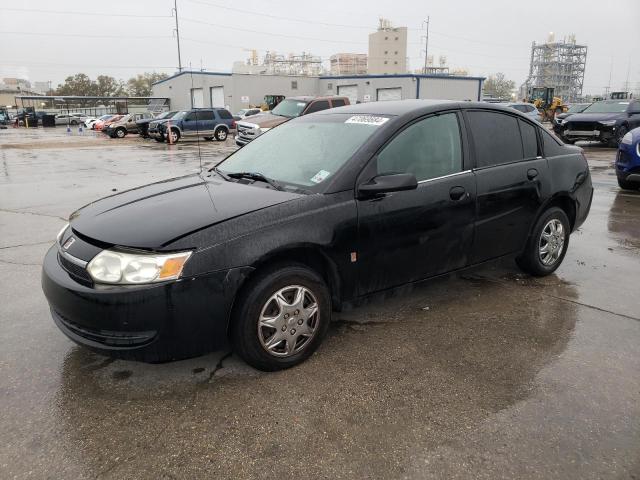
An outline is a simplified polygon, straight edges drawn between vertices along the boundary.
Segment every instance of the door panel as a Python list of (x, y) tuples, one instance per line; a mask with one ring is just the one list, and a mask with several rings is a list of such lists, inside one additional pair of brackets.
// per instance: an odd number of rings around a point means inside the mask
[[(475, 178), (472, 172), (464, 172), (459, 174), (419, 183), (417, 190), (393, 193), (382, 198), (358, 201), (359, 231), (360, 240), (358, 254), (360, 294), (365, 294), (454, 270), (466, 266), (473, 239), (475, 208)], [(456, 196), (456, 187), (462, 187), (465, 193), (457, 200), (453, 200), (450, 195)]]

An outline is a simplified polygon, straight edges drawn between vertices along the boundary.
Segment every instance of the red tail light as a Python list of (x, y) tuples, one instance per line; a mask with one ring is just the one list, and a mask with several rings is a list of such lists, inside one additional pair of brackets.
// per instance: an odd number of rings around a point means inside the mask
[(236, 121), (234, 120), (232, 120), (231, 128), (234, 129), (236, 128)]

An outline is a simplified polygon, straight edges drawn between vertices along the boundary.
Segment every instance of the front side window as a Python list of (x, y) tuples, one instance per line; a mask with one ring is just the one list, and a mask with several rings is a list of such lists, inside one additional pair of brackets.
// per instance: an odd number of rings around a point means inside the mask
[(462, 153), (459, 124), (456, 113), (448, 113), (429, 117), (412, 124), (401, 132), (377, 155), (377, 170), (379, 174), (386, 173), (413, 173), (418, 181), (426, 180), (443, 176), (462, 171)]
[(350, 120), (355, 117), (350, 114), (332, 114), (319, 116), (304, 116), (297, 120), (285, 123), (261, 135), (231, 155), (217, 167), (224, 173), (256, 172), (287, 186), (302, 187), (308, 190), (321, 184), (334, 175), (380, 126), (375, 123), (364, 123)]
[(330, 108), (329, 101), (327, 100), (323, 100), (321, 101), (317, 101), (312, 103), (309, 107), (306, 112), (306, 114), (308, 114), (328, 109)]
[(476, 164), (478, 168), (508, 163), (521, 160), (523, 156), (523, 149), (517, 117), (497, 112), (481, 111), (469, 111), (468, 116), (475, 147), (476, 159)]

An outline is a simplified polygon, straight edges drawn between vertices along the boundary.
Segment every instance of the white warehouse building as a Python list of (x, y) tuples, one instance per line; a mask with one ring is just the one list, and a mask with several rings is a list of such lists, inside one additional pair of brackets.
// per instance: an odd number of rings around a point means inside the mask
[(466, 101), (479, 101), (481, 97), (483, 77), (406, 74), (390, 75), (324, 76), (300, 76), (266, 75), (184, 71), (153, 84), (153, 97), (169, 97), (171, 110), (181, 110), (206, 107), (227, 107), (233, 112), (254, 105), (260, 105), (265, 95), (283, 95), (287, 97), (306, 95), (313, 96), (339, 95), (348, 97), (351, 103), (403, 99), (442, 99)]

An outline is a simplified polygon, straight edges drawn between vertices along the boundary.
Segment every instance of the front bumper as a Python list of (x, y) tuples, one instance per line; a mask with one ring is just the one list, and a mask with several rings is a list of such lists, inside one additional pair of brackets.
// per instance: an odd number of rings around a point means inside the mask
[(228, 321), (234, 297), (243, 280), (252, 269), (247, 266), (166, 283), (134, 286), (89, 285), (79, 282), (60, 265), (57, 248), (55, 244), (45, 255), (42, 274), (42, 288), (49, 303), (54, 321), (64, 334), (77, 343), (105, 355), (132, 360), (159, 362), (191, 357), (226, 346)]
[(615, 163), (616, 174), (618, 178), (623, 180), (640, 182), (640, 142), (634, 142), (632, 145), (621, 143), (618, 150)]
[(588, 128), (568, 124), (570, 125), (563, 128), (562, 134), (565, 138), (576, 141), (577, 140), (589, 140), (594, 141), (607, 142), (615, 138), (617, 126), (607, 126), (599, 124), (592, 126), (590, 124)]

